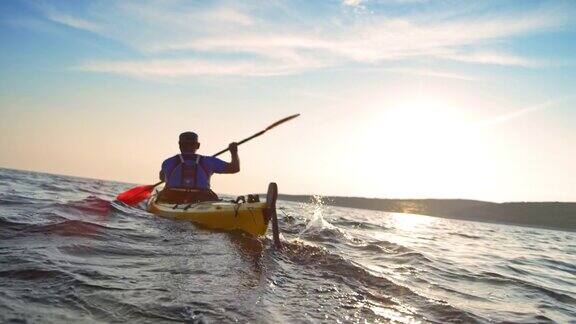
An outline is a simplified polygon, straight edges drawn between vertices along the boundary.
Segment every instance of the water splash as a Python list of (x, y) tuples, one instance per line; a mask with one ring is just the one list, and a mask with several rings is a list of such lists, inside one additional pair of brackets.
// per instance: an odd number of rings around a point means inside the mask
[(303, 211), (305, 215), (309, 216), (309, 218), (305, 228), (299, 233), (300, 237), (306, 234), (311, 234), (320, 232), (327, 229), (331, 230), (336, 228), (326, 220), (324, 216), (324, 213), (326, 209), (326, 205), (323, 197), (318, 195), (313, 195), (309, 203), (303, 205)]

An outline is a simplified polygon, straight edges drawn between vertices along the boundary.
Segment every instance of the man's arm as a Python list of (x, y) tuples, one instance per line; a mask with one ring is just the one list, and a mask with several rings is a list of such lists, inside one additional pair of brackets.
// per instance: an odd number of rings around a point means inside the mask
[(226, 166), (223, 173), (238, 173), (240, 170), (240, 165), (238, 153), (238, 148), (237, 150), (238, 144), (234, 142), (229, 145), (229, 150), (231, 154), (231, 162), (226, 164)]

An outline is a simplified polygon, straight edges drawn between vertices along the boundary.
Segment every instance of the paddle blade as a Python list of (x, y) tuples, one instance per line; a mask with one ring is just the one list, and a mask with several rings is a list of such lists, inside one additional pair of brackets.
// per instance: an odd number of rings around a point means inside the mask
[(266, 130), (266, 131), (271, 129), (279, 125), (297, 117), (301, 115), (299, 114), (295, 114), (288, 117), (282, 119), (267, 127)]
[(139, 186), (128, 190), (118, 195), (115, 199), (129, 205), (134, 205), (148, 198), (156, 185), (142, 185), (144, 186)]

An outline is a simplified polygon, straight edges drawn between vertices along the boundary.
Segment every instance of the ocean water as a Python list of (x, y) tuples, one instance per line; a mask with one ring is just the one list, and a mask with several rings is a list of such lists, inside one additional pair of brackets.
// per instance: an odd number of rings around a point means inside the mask
[(270, 236), (258, 239), (238, 233), (219, 233), (196, 228), (193, 224), (168, 220), (147, 213), (142, 206), (130, 207), (112, 200), (116, 194), (128, 188), (128, 184), (4, 169), (0, 169), (0, 323), (118, 322), (161, 323), (180, 322), (195, 323), (249, 322), (254, 323), (388, 323), (492, 323), (507, 322), (530, 323), (576, 323), (576, 233), (542, 229), (451, 220), (418, 215), (400, 214), (325, 206), (320, 198), (305, 204), (279, 201), (280, 228), (283, 233), (284, 251), (275, 251)]

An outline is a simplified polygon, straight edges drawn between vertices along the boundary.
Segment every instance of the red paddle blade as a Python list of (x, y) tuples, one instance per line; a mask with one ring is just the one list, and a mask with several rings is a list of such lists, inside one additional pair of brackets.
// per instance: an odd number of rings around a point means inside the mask
[(144, 186), (139, 186), (128, 190), (120, 194), (116, 198), (117, 200), (129, 205), (134, 205), (148, 198), (156, 185), (142, 185)]

